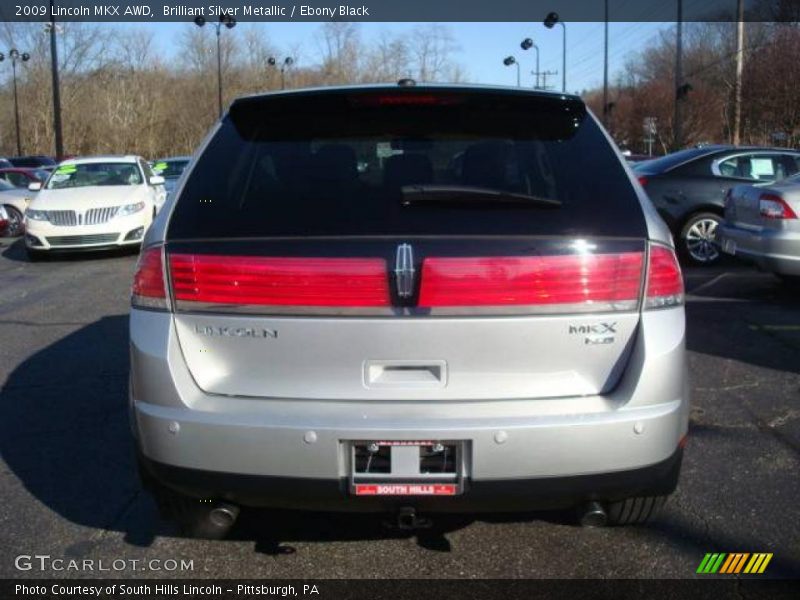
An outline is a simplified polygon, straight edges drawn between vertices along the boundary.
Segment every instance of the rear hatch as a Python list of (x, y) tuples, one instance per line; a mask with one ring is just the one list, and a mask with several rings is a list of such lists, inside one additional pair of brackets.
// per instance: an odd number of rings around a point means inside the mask
[(624, 369), (638, 323), (647, 254), (646, 225), (639, 202), (619, 160), (597, 124), (578, 98), (524, 92), (446, 88), (377, 88), (332, 90), (257, 97), (236, 102), (190, 172), (168, 225), (165, 250), (178, 338), (186, 363), (198, 385), (207, 393), (255, 397), (372, 400), (446, 400), (536, 398), (598, 394), (612, 389)]

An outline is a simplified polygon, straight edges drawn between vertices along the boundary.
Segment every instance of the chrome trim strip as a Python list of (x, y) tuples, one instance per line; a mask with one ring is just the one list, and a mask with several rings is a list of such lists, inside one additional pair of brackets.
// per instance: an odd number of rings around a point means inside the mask
[(413, 307), (340, 307), (308, 306), (271, 306), (211, 303), (180, 300), (174, 302), (175, 311), (182, 313), (208, 313), (238, 315), (283, 316), (337, 316), (370, 317), (424, 317), (457, 316), (527, 316), (548, 315), (553, 316), (577, 314), (596, 314), (638, 311), (638, 299), (616, 302), (556, 304), (548, 305), (491, 306), (477, 306), (425, 308)]

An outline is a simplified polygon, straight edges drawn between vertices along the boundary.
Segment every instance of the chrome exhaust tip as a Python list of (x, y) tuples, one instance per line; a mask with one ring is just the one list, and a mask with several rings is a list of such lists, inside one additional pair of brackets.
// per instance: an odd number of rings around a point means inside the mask
[(601, 504), (596, 501), (589, 501), (582, 509), (580, 516), (580, 524), (584, 527), (602, 527), (606, 525), (608, 521), (607, 513)]
[(240, 510), (238, 506), (226, 503), (220, 503), (211, 510), (209, 514), (209, 522), (215, 527), (226, 530), (231, 528), (237, 520)]

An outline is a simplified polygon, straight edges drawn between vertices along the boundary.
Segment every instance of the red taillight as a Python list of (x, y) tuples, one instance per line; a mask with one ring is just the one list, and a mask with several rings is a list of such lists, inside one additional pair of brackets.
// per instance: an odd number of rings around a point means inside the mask
[(788, 205), (784, 199), (779, 196), (772, 194), (761, 194), (759, 201), (759, 208), (761, 216), (770, 219), (798, 219), (797, 215), (792, 208)]
[(166, 309), (168, 307), (166, 289), (164, 278), (162, 256), (163, 251), (161, 247), (146, 249), (140, 257), (134, 277), (132, 289), (132, 306), (137, 307)]
[(383, 307), (390, 305), (386, 262), (381, 258), (302, 258), (252, 257), (209, 255), (171, 254), (169, 258), (175, 301), (268, 306)]
[(640, 291), (643, 260), (642, 252), (615, 254), (586, 254), (534, 257), (438, 258), (428, 258), (423, 261), (419, 307), (497, 306), (522, 305), (530, 306), (563, 304), (579, 305), (596, 310), (627, 310), (636, 307)]
[(648, 279), (645, 303), (645, 308), (665, 308), (682, 304), (684, 289), (681, 271), (674, 251), (666, 247), (655, 245), (651, 245), (650, 249), (648, 271)]
[(637, 179), (641, 186), (644, 187), (646, 186), (648, 182), (648, 178), (645, 176), (638, 176)]

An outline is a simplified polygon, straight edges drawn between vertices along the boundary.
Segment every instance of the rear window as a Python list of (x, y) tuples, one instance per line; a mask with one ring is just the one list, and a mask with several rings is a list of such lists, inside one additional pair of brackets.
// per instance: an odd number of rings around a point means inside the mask
[(189, 160), (165, 160), (155, 161), (152, 165), (153, 171), (167, 179), (177, 179), (188, 164)]
[(672, 153), (659, 158), (649, 160), (639, 165), (634, 169), (638, 172), (656, 174), (665, 172), (690, 161), (693, 161), (701, 157), (713, 154), (713, 150), (706, 148), (692, 148)]
[[(645, 236), (645, 223), (635, 192), (618, 157), (579, 99), (528, 93), (402, 90), (363, 92), (341, 91), (255, 98), (237, 102), (196, 163), (177, 202), (168, 230), (169, 239), (229, 238), (289, 236), (463, 235), (504, 234)], [(409, 202), (432, 188), (448, 201)], [(556, 202), (508, 201), (523, 197)]]

